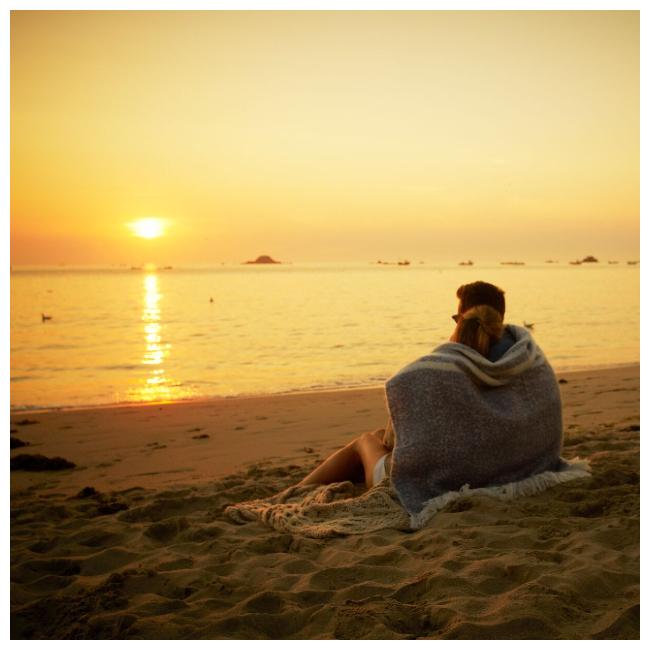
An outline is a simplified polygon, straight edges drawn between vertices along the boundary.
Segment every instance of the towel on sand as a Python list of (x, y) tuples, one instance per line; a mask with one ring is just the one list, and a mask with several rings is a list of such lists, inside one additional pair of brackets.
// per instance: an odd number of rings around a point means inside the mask
[(395, 433), (395, 445), (392, 461), (391, 480), (401, 503), (411, 515), (417, 515), (429, 500), (467, 484), (472, 488), (500, 485), (518, 481), (545, 471), (561, 470), (566, 464), (560, 457), (562, 442), (562, 408), (557, 380), (543, 353), (525, 328), (509, 325), (508, 329), (515, 342), (499, 360), (492, 362), (470, 347), (456, 343), (446, 343), (402, 369), (386, 382), (386, 398)]
[(436, 513), (457, 499), (484, 496), (505, 500), (534, 495), (546, 489), (574, 479), (591, 476), (588, 461), (576, 459), (569, 462), (559, 471), (547, 471), (517, 482), (495, 487), (471, 489), (464, 485), (460, 490), (447, 492), (430, 500), (417, 516), (410, 516), (402, 506), (388, 478), (364, 493), (359, 494), (362, 488), (349, 482), (336, 483), (327, 485), (293, 486), (273, 496), (228, 506), (224, 513), (236, 522), (242, 524), (252, 521), (259, 521), (279, 531), (314, 538), (324, 538), (343, 535), (364, 534), (387, 528), (407, 531), (422, 528), (430, 522)]

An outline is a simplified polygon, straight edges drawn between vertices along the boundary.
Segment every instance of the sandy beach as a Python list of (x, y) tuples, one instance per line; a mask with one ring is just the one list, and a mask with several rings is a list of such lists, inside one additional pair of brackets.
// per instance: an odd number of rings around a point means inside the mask
[(589, 458), (594, 476), (558, 486), (536, 496), (505, 503), (487, 498), (461, 500), (441, 511), (427, 527), (414, 533), (387, 529), (371, 535), (316, 539), (279, 533), (259, 523), (235, 524), (222, 512), (229, 504), (274, 494), (297, 481), (330, 452), (362, 432), (386, 425), (383, 388), (376, 388), (146, 405), (11, 414), (11, 436), (29, 445), (11, 449), (12, 459), (24, 454), (61, 457), (76, 465), (68, 470), (11, 472), (11, 638), (309, 638), (577, 639), (639, 638), (639, 365), (558, 373), (564, 408), (564, 458)]

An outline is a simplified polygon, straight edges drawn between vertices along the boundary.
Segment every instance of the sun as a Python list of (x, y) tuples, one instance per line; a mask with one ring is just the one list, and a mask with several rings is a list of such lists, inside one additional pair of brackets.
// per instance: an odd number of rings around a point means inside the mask
[(142, 218), (128, 224), (128, 226), (135, 236), (146, 239), (152, 239), (160, 237), (164, 234), (165, 226), (164, 222), (158, 218)]

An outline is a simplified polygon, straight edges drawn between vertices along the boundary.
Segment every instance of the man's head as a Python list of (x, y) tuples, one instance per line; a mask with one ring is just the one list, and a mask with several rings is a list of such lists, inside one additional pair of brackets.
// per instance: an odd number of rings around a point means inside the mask
[(481, 305), (487, 305), (498, 311), (503, 319), (505, 312), (505, 300), (504, 291), (494, 285), (480, 281), (460, 286), (457, 290), (457, 296), (459, 300), (458, 313), (461, 314), (465, 312), (469, 309)]

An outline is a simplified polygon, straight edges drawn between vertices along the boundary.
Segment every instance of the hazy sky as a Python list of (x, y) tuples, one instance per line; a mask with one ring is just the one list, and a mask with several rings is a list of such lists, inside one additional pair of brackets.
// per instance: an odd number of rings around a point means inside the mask
[[(639, 12), (15, 12), (11, 18), (11, 217), (12, 263), (207, 263), (248, 259), (262, 253), (297, 262), (410, 258), (432, 262), (567, 259), (593, 254), (604, 259), (638, 259), (639, 237)], [(167, 219), (166, 236), (148, 241), (134, 237), (126, 224), (144, 216)]]

